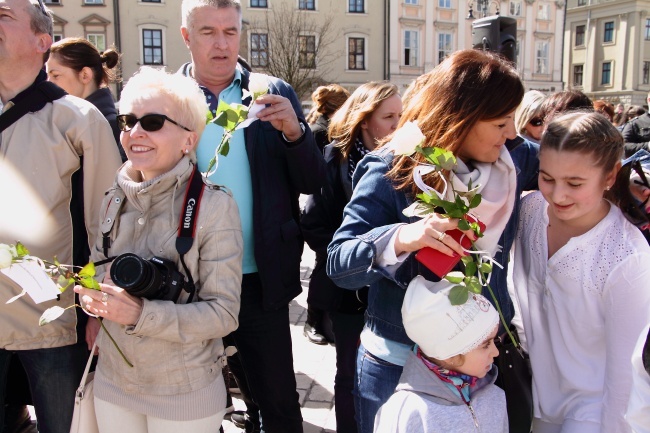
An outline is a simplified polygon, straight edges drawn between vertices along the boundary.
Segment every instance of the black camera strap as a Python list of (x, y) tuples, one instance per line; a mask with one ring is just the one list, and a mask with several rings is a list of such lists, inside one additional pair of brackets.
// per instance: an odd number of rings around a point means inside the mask
[(181, 212), (179, 224), (178, 235), (176, 241), (176, 249), (180, 256), (180, 260), (187, 276), (188, 282), (186, 289), (189, 293), (189, 297), (187, 303), (191, 303), (196, 291), (196, 287), (191, 274), (184, 260), (184, 256), (192, 247), (196, 230), (196, 222), (201, 199), (205, 185), (203, 181), (202, 176), (195, 166), (188, 184), (183, 207)]

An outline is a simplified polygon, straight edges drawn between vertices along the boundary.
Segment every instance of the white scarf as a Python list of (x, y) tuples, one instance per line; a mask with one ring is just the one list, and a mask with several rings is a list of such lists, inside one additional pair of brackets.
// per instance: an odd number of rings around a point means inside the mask
[[(452, 185), (455, 190), (464, 192), (468, 190), (467, 186), (471, 180), (472, 187), (478, 186), (478, 192), (483, 197), (479, 206), (470, 212), (486, 225), (484, 236), (475, 242), (477, 249), (487, 251), (494, 257), (499, 247), (498, 241), (505, 228), (513, 210), (516, 190), (516, 171), (511, 156), (504, 145), (497, 161), (493, 163), (472, 162), (474, 168), (470, 171), (469, 167), (459, 159), (457, 159), (457, 166), (451, 178)], [(447, 200), (453, 200), (451, 188), (447, 192)]]

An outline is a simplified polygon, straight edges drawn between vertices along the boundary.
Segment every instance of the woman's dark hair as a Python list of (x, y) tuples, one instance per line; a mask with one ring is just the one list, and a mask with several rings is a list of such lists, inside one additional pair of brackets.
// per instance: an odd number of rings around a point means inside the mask
[[(524, 94), (524, 88), (518, 75), (509, 62), (491, 52), (470, 49), (454, 52), (435, 68), (417, 81), (417, 85), (410, 91), (398, 125), (398, 129), (409, 121), (415, 121), (426, 138), (423, 147), (440, 147), (457, 154), (473, 126), (480, 121), (487, 121), (500, 118), (514, 112), (520, 103)], [(393, 168), (388, 174), (398, 190), (405, 190), (415, 196), (419, 191), (412, 178), (413, 167), (425, 161), (420, 153), (409, 156), (395, 156)], [(443, 183), (436, 172), (424, 177), (425, 182), (435, 188), (440, 188)], [(387, 137), (384, 143), (389, 142), (391, 137)]]
[(95, 83), (98, 87), (117, 80), (118, 78), (113, 70), (117, 65), (119, 61), (120, 55), (114, 48), (109, 48), (101, 54), (94, 45), (84, 38), (65, 38), (51, 45), (50, 53), (54, 58), (64, 66), (79, 72), (86, 66), (92, 70)]
[(593, 103), (587, 95), (577, 90), (567, 90), (554, 93), (548, 96), (541, 105), (539, 115), (543, 118), (545, 123), (547, 124), (556, 116), (565, 112), (578, 110), (583, 111), (594, 111)]
[[(602, 168), (604, 174), (610, 172), (620, 163), (624, 153), (624, 141), (622, 135), (617, 129), (605, 116), (596, 112), (574, 111), (557, 116), (548, 124), (540, 144), (540, 154), (549, 149), (559, 151), (575, 152), (593, 157), (596, 166)], [(629, 188), (630, 170), (618, 170), (615, 183), (609, 191), (605, 191), (604, 197), (614, 203), (626, 212), (630, 212), (629, 206), (635, 202)], [(632, 217), (648, 219), (633, 211)]]

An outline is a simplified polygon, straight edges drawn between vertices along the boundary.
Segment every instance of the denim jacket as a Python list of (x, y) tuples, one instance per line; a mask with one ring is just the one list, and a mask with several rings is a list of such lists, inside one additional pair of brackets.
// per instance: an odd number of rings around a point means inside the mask
[[(402, 322), (401, 311), (405, 290), (412, 278), (419, 274), (431, 281), (439, 281), (438, 277), (416, 261), (413, 253), (403, 262), (388, 269), (381, 267), (376, 263), (398, 225), (415, 222), (418, 218), (404, 216), (402, 212), (414, 199), (402, 191), (397, 191), (386, 176), (392, 165), (393, 154), (385, 149), (381, 149), (364, 157), (357, 166), (353, 178), (354, 192), (351, 200), (345, 208), (342, 225), (336, 232), (328, 248), (327, 273), (338, 286), (354, 290), (366, 285), (370, 286), (365, 325), (377, 336), (403, 344), (413, 344), (406, 334)], [(509, 251), (514, 240), (520, 207), (520, 197), (523, 190), (537, 189), (538, 161), (538, 145), (525, 141), (510, 151), (517, 173), (516, 202), (511, 216), (499, 241), (503, 249), (495, 255), (495, 260), (503, 265), (504, 269), (494, 268), (490, 284), (497, 298), (507, 323), (511, 322), (514, 312), (507, 288), (507, 271)], [(491, 300), (489, 292), (483, 294)]]

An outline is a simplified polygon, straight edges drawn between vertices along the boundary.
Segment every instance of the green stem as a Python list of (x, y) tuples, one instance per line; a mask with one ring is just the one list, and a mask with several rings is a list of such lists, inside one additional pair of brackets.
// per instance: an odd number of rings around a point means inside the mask
[(101, 327), (112, 342), (113, 344), (129, 367), (133, 367), (133, 364), (129, 361), (121, 350), (116, 342), (108, 331), (103, 323), (103, 319), (98, 317), (97, 319), (99, 320)]
[(501, 321), (505, 329), (515, 348), (519, 347), (514, 337), (511, 332), (510, 333), (509, 327), (506, 323), (498, 301), (496, 297), (489, 284), (485, 285), (487, 287), (496, 307), (497, 310)]

